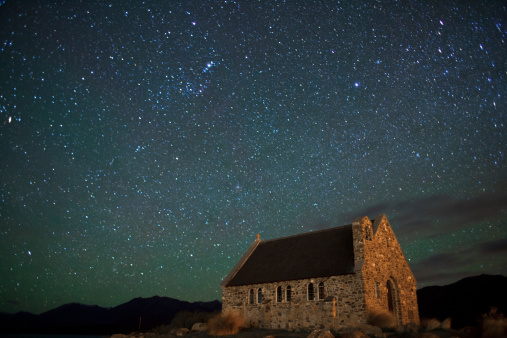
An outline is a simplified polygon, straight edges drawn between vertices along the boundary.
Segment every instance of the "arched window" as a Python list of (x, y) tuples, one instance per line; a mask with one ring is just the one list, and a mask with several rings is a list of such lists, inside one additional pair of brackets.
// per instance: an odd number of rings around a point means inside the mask
[(389, 312), (393, 313), (394, 311), (394, 305), (395, 303), (393, 301), (393, 289), (392, 284), (389, 280), (387, 283), (387, 292), (388, 304), (388, 308)]
[(263, 289), (259, 288), (257, 294), (257, 303), (261, 303), (262, 301), (263, 296), (262, 294), (262, 290)]
[(323, 300), (325, 297), (324, 283), (322, 282), (320, 282), (318, 288), (318, 296), (319, 300)]
[(277, 302), (280, 303), (283, 301), (283, 295), (282, 288), (283, 287), (279, 286), (277, 288)]
[(313, 299), (314, 301), (314, 288), (313, 283), (309, 283), (311, 284), (308, 284), (308, 300), (312, 301)]
[(250, 289), (249, 296), (249, 302), (250, 304), (254, 304), (255, 302), (254, 294), (254, 290), (252, 289)]
[(289, 302), (291, 301), (291, 287), (289, 284), (286, 289), (286, 301)]

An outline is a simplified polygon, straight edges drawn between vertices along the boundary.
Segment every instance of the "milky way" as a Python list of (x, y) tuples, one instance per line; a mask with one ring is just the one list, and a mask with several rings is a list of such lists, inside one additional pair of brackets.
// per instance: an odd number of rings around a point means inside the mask
[(165, 296), (191, 301), (221, 299), (219, 284), (259, 233), (264, 240), (352, 223), (355, 217), (386, 213), (420, 286), (453, 282), (462, 277), (482, 273), (507, 274), (506, 112), (507, 10), (503, 1), (349, 1), (142, 1), (6, 1), (0, 3), (0, 312), (29, 311), (39, 313), (69, 302), (114, 306), (138, 296)]

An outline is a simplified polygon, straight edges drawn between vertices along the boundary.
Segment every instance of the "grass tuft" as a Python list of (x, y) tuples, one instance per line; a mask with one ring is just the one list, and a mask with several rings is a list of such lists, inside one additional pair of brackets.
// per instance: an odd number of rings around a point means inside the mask
[(425, 329), (429, 331), (432, 331), (441, 328), (442, 323), (437, 319), (436, 318), (432, 318), (430, 319), (425, 319), (421, 321), (421, 326)]
[(207, 324), (208, 326), (208, 332), (212, 335), (216, 336), (229, 335), (234, 335), (238, 333), (240, 329), (244, 326), (244, 321), (241, 315), (234, 311), (227, 311), (219, 314), (209, 320)]
[(507, 318), (504, 317), (502, 313), (499, 313), (497, 308), (492, 308), (489, 313), (483, 315), (482, 326), (482, 338), (488, 338), (507, 337)]
[(368, 313), (368, 324), (371, 325), (386, 329), (392, 329), (396, 327), (396, 322), (392, 313), (387, 311), (373, 311)]

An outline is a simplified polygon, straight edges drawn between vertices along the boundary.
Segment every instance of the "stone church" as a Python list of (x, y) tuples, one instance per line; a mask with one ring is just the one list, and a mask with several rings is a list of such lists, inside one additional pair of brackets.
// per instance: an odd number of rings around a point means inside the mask
[(259, 235), (221, 284), (223, 311), (234, 310), (243, 315), (247, 324), (263, 328), (295, 330), (324, 328), (336, 329), (367, 324), (368, 313), (390, 311), (399, 325), (410, 323), (419, 324), (419, 318), (416, 291), (416, 281), (386, 216), (378, 215), (373, 221), (366, 217), (356, 219), (349, 225), (271, 240), (262, 241)]

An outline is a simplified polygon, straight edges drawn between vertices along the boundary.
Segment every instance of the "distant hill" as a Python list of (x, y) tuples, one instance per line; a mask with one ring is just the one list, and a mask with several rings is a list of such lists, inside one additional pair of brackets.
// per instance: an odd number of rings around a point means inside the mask
[(112, 308), (105, 308), (75, 303), (67, 304), (38, 315), (22, 312), (12, 314), (0, 313), (0, 333), (21, 333), (82, 334), (96, 334), (129, 333), (138, 330), (141, 316), (141, 330), (146, 331), (157, 326), (170, 323), (176, 314), (181, 311), (188, 311), (211, 312), (221, 310), (221, 303), (217, 301), (192, 303), (166, 297), (155, 296), (150, 298), (136, 298), (128, 302)]
[(461, 328), (467, 326), (475, 326), (480, 322), (482, 315), (489, 312), (492, 307), (496, 307), (498, 311), (507, 316), (507, 277), (499, 275), (482, 275), (478, 276), (465, 278), (455, 283), (444, 286), (433, 286), (425, 287), (417, 291), (419, 309), (420, 318), (443, 320), (450, 317), (453, 328)]

